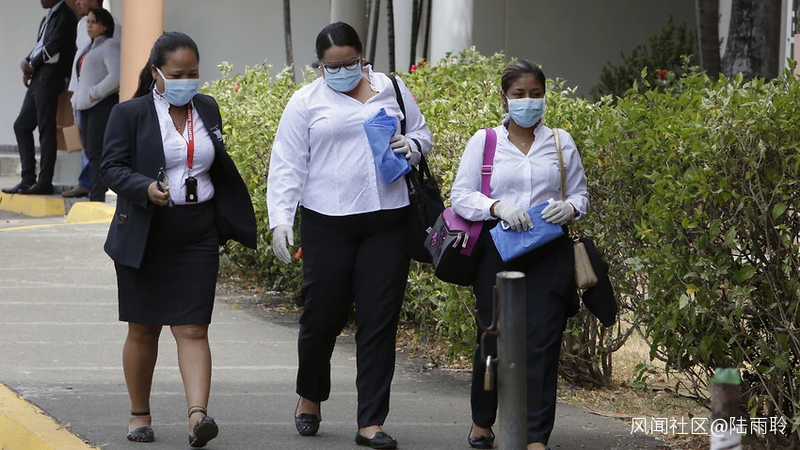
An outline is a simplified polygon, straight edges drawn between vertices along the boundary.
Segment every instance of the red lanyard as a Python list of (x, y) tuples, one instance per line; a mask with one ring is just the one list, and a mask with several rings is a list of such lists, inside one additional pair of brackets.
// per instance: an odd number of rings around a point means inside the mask
[[(191, 170), (193, 166), (194, 148), (193, 128), (192, 113), (192, 106), (191, 101), (188, 105), (187, 110), (186, 128), (188, 140), (187, 141), (187, 165), (189, 169), (189, 176), (191, 176)], [(183, 137), (178, 126), (175, 125), (176, 130)]]

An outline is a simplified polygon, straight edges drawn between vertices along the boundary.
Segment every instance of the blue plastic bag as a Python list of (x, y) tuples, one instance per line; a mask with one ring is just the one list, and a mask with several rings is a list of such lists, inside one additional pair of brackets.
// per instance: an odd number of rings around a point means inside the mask
[(545, 207), (549, 205), (549, 202), (543, 202), (527, 210), (533, 224), (533, 228), (520, 232), (514, 231), (505, 221), (501, 221), (489, 231), (503, 261), (507, 262), (546, 244), (564, 234), (562, 226), (547, 222), (542, 218), (541, 214)]
[(384, 183), (388, 185), (394, 182), (412, 170), (404, 155), (394, 153), (389, 144), (391, 138), (394, 134), (397, 126), (395, 118), (387, 115), (382, 107), (379, 112), (374, 116), (364, 121), (363, 125), (373, 154), (376, 166)]

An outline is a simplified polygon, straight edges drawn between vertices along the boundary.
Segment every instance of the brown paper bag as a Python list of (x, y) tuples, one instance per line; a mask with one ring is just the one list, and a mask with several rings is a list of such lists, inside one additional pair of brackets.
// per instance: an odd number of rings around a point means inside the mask
[(83, 146), (78, 125), (73, 125), (66, 127), (62, 128), (62, 132), (64, 137), (65, 149), (69, 152), (81, 151), (83, 148)]

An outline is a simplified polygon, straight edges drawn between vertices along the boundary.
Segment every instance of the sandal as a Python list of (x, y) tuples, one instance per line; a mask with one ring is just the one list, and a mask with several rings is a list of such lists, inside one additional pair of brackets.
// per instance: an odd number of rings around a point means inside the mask
[(217, 437), (219, 431), (218, 427), (213, 418), (207, 416), (206, 408), (198, 406), (194, 406), (190, 408), (188, 413), (189, 417), (196, 413), (201, 413), (205, 416), (193, 426), (193, 432), (194, 436), (189, 435), (189, 443), (192, 448), (200, 448), (206, 446), (208, 442)]
[[(154, 442), (154, 433), (151, 427), (145, 426), (128, 431), (126, 437), (128, 441), (134, 442), (147, 443)], [(145, 412), (131, 412), (131, 415), (139, 417), (144, 416), (150, 416), (150, 411)]]

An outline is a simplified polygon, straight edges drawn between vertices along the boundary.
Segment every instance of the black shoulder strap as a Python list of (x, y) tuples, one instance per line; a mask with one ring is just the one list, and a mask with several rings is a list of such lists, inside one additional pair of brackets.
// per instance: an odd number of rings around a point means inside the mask
[(393, 85), (395, 92), (397, 101), (401, 111), (403, 114), (403, 118), (400, 123), (401, 129), (401, 134), (404, 135), (406, 134), (406, 121), (405, 117), (406, 115), (404, 102), (397, 80), (393, 74), (390, 74), (389, 77)]

